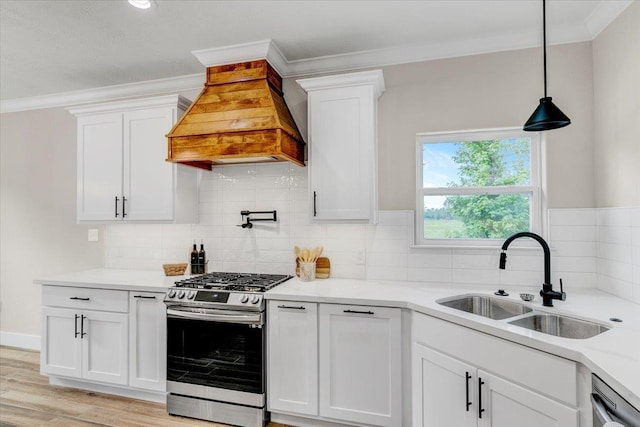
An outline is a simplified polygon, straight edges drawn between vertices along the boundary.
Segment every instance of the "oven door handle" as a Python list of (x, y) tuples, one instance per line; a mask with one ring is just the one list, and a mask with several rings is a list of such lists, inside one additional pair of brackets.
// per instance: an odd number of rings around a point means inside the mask
[(602, 399), (596, 394), (591, 394), (591, 400), (592, 406), (597, 417), (599, 422), (602, 424), (610, 423), (614, 421), (608, 412), (606, 407), (602, 401)]
[(167, 318), (183, 318), (192, 319), (215, 322), (254, 325), (263, 325), (262, 315), (260, 313), (242, 314), (214, 314), (186, 311), (175, 309), (167, 309)]

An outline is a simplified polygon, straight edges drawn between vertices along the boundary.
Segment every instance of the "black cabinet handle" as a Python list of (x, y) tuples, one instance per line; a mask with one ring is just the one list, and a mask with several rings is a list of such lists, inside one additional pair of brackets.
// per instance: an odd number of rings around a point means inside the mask
[(126, 201), (127, 201), (126, 197), (123, 196), (122, 207), (122, 214), (123, 218), (127, 216), (126, 211)]
[(84, 332), (84, 319), (88, 318), (87, 317), (83, 315), (81, 315), (81, 330), (80, 335), (82, 340), (83, 338), (87, 333)]
[(307, 309), (303, 306), (291, 306), (283, 305), (279, 305), (276, 307), (283, 309), (291, 309), (300, 310), (304, 310)]
[(119, 199), (116, 195), (115, 197), (115, 217), (117, 218), (119, 216), (118, 209), (118, 203)]
[(313, 216), (316, 217), (317, 215), (317, 206), (316, 208), (317, 194), (315, 190), (313, 193)]
[(343, 310), (344, 313), (360, 314), (364, 314), (373, 315), (374, 313), (375, 312), (369, 311), (365, 311), (347, 310)]
[(89, 301), (91, 299), (87, 297), (86, 298), (84, 297), (70, 297), (71, 301), (72, 300)]
[(482, 420), (482, 413), (486, 410), (482, 408), (482, 385), (486, 383), (479, 377), (478, 380), (478, 407), (479, 405), (478, 414), (478, 418)]
[(469, 408), (472, 404), (469, 399), (469, 391), (470, 393), (469, 384), (469, 380), (472, 378), (468, 371), (466, 373), (466, 411), (469, 412)]
[(77, 321), (79, 317), (76, 313), (74, 321), (74, 338), (77, 338), (78, 334), (79, 334), (77, 326)]
[(148, 296), (138, 295), (134, 295), (134, 298), (147, 299), (156, 299), (156, 297), (154, 296)]

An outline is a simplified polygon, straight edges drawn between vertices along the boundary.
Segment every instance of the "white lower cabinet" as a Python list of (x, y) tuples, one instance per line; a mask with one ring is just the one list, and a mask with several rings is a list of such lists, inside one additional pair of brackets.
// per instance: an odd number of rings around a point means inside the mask
[(166, 318), (163, 293), (141, 292), (118, 290), (42, 285), (42, 316), (41, 373), (60, 379), (82, 380), (73, 386), (81, 387), (83, 382), (91, 389), (90, 385), (110, 386), (117, 385), (121, 388), (111, 387), (108, 392), (121, 393), (125, 390), (135, 392), (136, 396), (153, 400), (162, 399), (166, 388)]
[(317, 303), (287, 302), (270, 302), (268, 310), (268, 388), (268, 406), (271, 411), (281, 411), (314, 416), (318, 415), (318, 326)]
[(327, 417), (359, 423), (383, 426), (402, 426), (401, 408), (401, 379), (402, 375), (401, 362), (401, 310), (396, 308), (339, 305), (335, 304), (321, 304), (319, 314), (319, 365), (320, 415)]
[[(433, 318), (415, 313), (413, 324), (412, 363), (412, 426), (431, 427), (449, 426), (464, 427), (578, 427), (578, 411), (576, 407), (576, 382), (575, 363)], [(541, 385), (537, 390), (529, 388), (529, 378), (536, 376)]]
[(402, 426), (401, 310), (395, 308), (274, 301), (268, 301), (268, 379), (268, 409), (273, 412), (297, 415), (335, 422), (345, 422), (358, 425), (385, 426)]
[(42, 311), (42, 323), (43, 341), (41, 357), (41, 372), (51, 374), (121, 385), (126, 385), (128, 376), (127, 333), (127, 315), (122, 313), (111, 313), (94, 311), (44, 307)]
[(163, 301), (164, 293), (134, 292), (129, 292), (129, 386), (137, 388), (162, 392), (166, 391), (166, 308)]

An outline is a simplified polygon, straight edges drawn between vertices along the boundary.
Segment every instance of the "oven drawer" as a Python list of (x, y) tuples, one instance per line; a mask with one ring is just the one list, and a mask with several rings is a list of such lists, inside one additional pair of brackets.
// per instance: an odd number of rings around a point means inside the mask
[(128, 312), (128, 291), (72, 287), (46, 285), (42, 287), (42, 306), (62, 307), (76, 309), (85, 309), (102, 311), (121, 312)]

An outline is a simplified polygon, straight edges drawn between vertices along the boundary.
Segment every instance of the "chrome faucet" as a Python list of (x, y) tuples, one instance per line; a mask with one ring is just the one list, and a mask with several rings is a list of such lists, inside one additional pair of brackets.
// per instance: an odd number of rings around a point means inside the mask
[(560, 279), (560, 292), (554, 291), (551, 283), (550, 250), (548, 244), (542, 237), (534, 233), (528, 232), (519, 232), (508, 237), (504, 242), (502, 246), (502, 251), (500, 255), (499, 269), (505, 269), (507, 257), (505, 252), (513, 240), (523, 237), (528, 237), (534, 239), (541, 245), (544, 252), (544, 281), (540, 294), (543, 300), (543, 306), (553, 307), (553, 300), (555, 299), (564, 301), (566, 299), (566, 295), (563, 289), (562, 279)]

